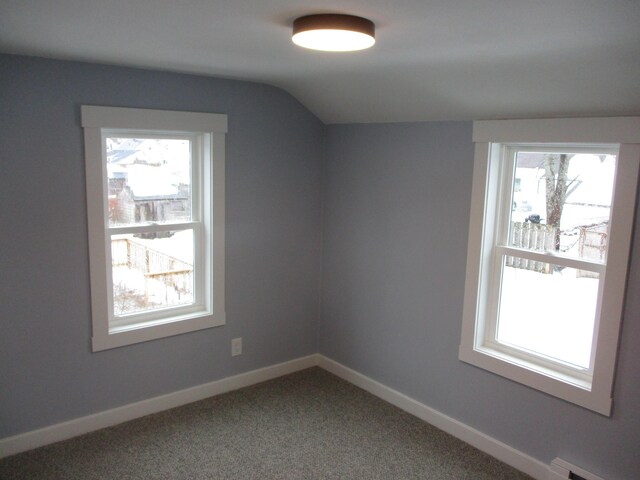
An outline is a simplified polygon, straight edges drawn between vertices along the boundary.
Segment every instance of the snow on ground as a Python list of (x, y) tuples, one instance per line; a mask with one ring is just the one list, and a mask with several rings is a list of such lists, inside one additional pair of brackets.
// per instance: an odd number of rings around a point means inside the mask
[(132, 235), (123, 236), (129, 238), (134, 242), (138, 243), (147, 247), (178, 259), (190, 265), (193, 265), (193, 230), (177, 231), (170, 237), (165, 238), (149, 239), (139, 238)]
[(561, 271), (547, 274), (505, 266), (504, 273), (500, 309), (500, 318), (498, 330), (498, 339), (503, 342), (540, 353), (585, 368), (589, 367), (591, 344), (593, 335), (598, 286), (598, 279), (593, 278), (577, 277), (575, 269), (565, 268)]

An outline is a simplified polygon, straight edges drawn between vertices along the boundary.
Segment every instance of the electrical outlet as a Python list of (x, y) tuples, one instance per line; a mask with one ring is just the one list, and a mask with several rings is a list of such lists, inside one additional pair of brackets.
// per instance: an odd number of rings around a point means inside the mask
[(242, 353), (242, 337), (238, 338), (232, 339), (231, 344), (231, 355), (234, 356), (241, 355)]

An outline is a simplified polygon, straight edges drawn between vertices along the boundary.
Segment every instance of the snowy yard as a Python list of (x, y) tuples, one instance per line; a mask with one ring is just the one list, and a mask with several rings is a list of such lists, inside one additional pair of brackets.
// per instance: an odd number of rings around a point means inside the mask
[(577, 269), (565, 268), (552, 274), (544, 274), (533, 271), (505, 266), (504, 271), (498, 330), (498, 341), (532, 351), (585, 368), (589, 367), (590, 356), (598, 289), (598, 278), (576, 277)]

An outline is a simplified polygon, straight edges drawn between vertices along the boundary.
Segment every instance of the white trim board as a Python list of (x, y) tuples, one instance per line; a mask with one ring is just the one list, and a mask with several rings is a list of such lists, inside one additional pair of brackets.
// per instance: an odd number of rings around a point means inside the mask
[(440, 412), (370, 378), (322, 355), (318, 355), (318, 366), (407, 412), (444, 431), (501, 461), (539, 480), (547, 480), (549, 466), (522, 452)]
[(594, 117), (572, 118), (532, 119), (498, 120), (486, 120), (474, 121), (473, 128), (473, 142), (518, 143), (534, 143), (538, 142), (549, 143), (625, 143), (629, 144), (640, 143), (640, 117)]
[(112, 426), (151, 414), (159, 412), (269, 380), (317, 365), (317, 355), (313, 354), (308, 356), (247, 372), (178, 391), (133, 403), (94, 414), (78, 418), (14, 436), (0, 439), (0, 458), (22, 452)]
[(314, 366), (318, 366), (469, 444), (507, 464), (539, 480), (547, 480), (550, 468), (541, 462), (499, 441), (366, 376), (320, 354), (313, 354), (308, 356), (251, 371), (175, 392), (119, 407), (14, 436), (0, 439), (0, 458), (74, 437), (148, 415), (269, 380)]

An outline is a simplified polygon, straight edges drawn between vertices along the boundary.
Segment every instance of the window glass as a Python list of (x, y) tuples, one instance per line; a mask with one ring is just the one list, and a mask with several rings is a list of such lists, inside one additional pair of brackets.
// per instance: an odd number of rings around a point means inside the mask
[(507, 256), (503, 271), (496, 339), (500, 343), (573, 366), (582, 369), (588, 369), (590, 365), (592, 341), (599, 283), (598, 274), (589, 272), (585, 275), (578, 270), (553, 264), (545, 264)]
[(113, 300), (114, 313), (116, 316), (174, 306), (192, 304), (194, 299), (193, 256), (194, 256), (193, 231), (191, 229), (180, 231), (168, 231), (138, 234), (113, 235), (111, 239)]
[(595, 150), (588, 153), (517, 151), (515, 158), (515, 171), (509, 241), (510, 246), (540, 251), (550, 251), (573, 257), (604, 261), (607, 247), (607, 237), (616, 164), (616, 157), (604, 151)]
[(154, 138), (131, 138), (108, 136), (106, 140), (106, 162), (108, 185), (109, 225), (115, 226), (186, 221), (191, 220), (191, 142), (186, 139)]

